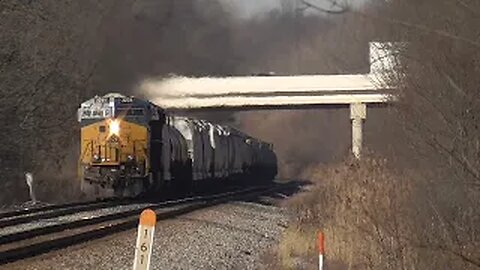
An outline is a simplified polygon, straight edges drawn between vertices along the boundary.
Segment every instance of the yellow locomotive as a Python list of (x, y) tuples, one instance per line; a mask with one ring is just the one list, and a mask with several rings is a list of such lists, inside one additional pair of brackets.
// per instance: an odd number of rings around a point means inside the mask
[(78, 115), (81, 128), (79, 167), (79, 173), (82, 191), (89, 197), (133, 197), (148, 193), (157, 194), (172, 187), (179, 191), (190, 191), (193, 186), (209, 181), (224, 181), (228, 179), (273, 179), (277, 172), (277, 160), (271, 144), (262, 142), (228, 126), (216, 125), (206, 121), (165, 114), (163, 109), (147, 101), (114, 93), (103, 96), (97, 96), (82, 103), (78, 111)]
[(89, 195), (93, 195), (97, 197), (122, 196), (129, 194), (118, 194), (126, 191), (124, 187), (131, 186), (130, 192), (141, 192), (144, 180), (149, 170), (148, 152), (148, 129), (149, 121), (160, 119), (158, 108), (147, 102), (117, 94), (108, 94), (102, 97), (97, 96), (83, 103), (79, 111), (79, 119), (81, 126), (80, 156), (79, 165), (82, 191)]

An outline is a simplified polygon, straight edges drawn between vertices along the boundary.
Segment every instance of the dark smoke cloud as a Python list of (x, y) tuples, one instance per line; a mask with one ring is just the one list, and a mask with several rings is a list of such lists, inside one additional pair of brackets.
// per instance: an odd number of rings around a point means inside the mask
[(268, 141), (274, 142), (275, 151), (279, 157), (282, 178), (297, 178), (306, 167), (320, 163), (327, 163), (341, 157), (347, 150), (349, 137), (349, 111), (345, 109), (335, 110), (330, 110), (309, 110), (264, 112), (245, 112), (237, 114), (241, 126), (247, 132)]
[[(242, 27), (251, 31), (240, 31), (234, 37), (235, 51), (244, 57), (237, 67), (237, 73), (273, 71), (277, 74), (352, 74), (369, 72), (368, 51), (368, 43), (372, 38), (369, 30), (371, 25), (366, 21), (349, 14), (329, 18), (316, 16), (307, 16), (293, 17), (289, 14), (271, 13), (263, 17), (244, 22)], [(348, 109), (332, 110), (319, 109), (303, 111), (269, 111), (238, 113), (237, 117), (238, 125), (253, 135), (274, 143), (279, 157), (282, 177), (297, 177), (307, 167), (314, 164), (331, 162), (348, 154), (350, 143), (350, 122)], [(367, 133), (366, 145), (376, 140)], [(369, 131), (376, 129), (375, 124), (370, 123)]]
[[(30, 170), (39, 175), (58, 174), (59, 169), (75, 167), (68, 155), (77, 156), (78, 130), (75, 113), (79, 103), (93, 95), (111, 92), (134, 93), (134, 87), (145, 78), (160, 77), (173, 73), (186, 76), (207, 76), (250, 75), (254, 73), (273, 71), (278, 74), (363, 73), (368, 70), (367, 42), (371, 38), (352, 30), (369, 25), (348, 14), (332, 18), (306, 14), (297, 16), (277, 10), (248, 20), (238, 20), (234, 15), (235, 11), (229, 10), (217, 0), (173, 0), (79, 1), (74, 4), (51, 0), (34, 1), (25, 8), (14, 0), (3, 0), (4, 8), (0, 24), (2, 31), (0, 54), (1, 75), (0, 92), (5, 99), (0, 99), (2, 114), (1, 118), (3, 143), (0, 147), (0, 174), (2, 178), (0, 203), (19, 199), (16, 195), (25, 189), (22, 171)], [(334, 149), (343, 147), (329, 147), (338, 140), (332, 135), (338, 121), (340, 128), (348, 126), (343, 115), (337, 119), (327, 112), (271, 112), (234, 114), (230, 113), (217, 113), (197, 114), (203, 117), (242, 127), (254, 135), (277, 144), (282, 164), (295, 164), (295, 168), (317, 161), (328, 161), (328, 157), (335, 156)], [(47, 182), (59, 180), (46, 178), (46, 187), (50, 186)], [(291, 130), (282, 136), (285, 126)], [(317, 152), (312, 145), (321, 146)], [(67, 182), (76, 180), (69, 177)]]
[[(276, 10), (244, 20), (227, 19), (224, 15), (234, 11), (217, 8), (210, 16), (223, 18), (223, 23), (219, 30), (217, 25), (210, 25), (207, 31), (214, 35), (200, 36), (197, 42), (200, 46), (193, 47), (197, 53), (206, 56), (202, 58), (193, 57), (184, 62), (200, 68), (194, 72), (174, 68), (182, 58), (175, 59), (170, 57), (168, 61), (172, 63), (168, 71), (183, 75), (248, 75), (273, 71), (278, 75), (309, 74), (369, 73), (368, 43), (372, 38), (368, 30), (370, 26), (368, 22), (349, 14), (330, 17), (313, 15), (309, 13), (292, 16), (292, 13)], [(215, 112), (196, 113), (192, 115), (234, 125), (264, 140), (274, 143), (279, 155), (282, 177), (295, 177), (307, 166), (322, 162), (329, 162), (348, 153), (350, 142), (350, 128), (348, 110), (342, 110), (274, 111), (248, 112), (234, 114), (230, 112), (221, 113)], [(220, 57), (210, 54), (212, 46)], [(217, 60), (225, 65), (218, 71), (219, 64)], [(193, 35), (200, 35), (196, 29)]]
[(231, 35), (229, 15), (217, 1), (198, 0), (184, 1), (164, 0), (166, 1), (140, 0), (138, 1), (126, 1), (118, 9), (105, 26), (106, 46), (102, 53), (98, 69), (96, 85), (113, 90), (130, 91), (133, 85), (145, 77), (156, 76), (161, 76), (172, 73), (195, 76), (208, 75), (221, 75), (234, 72), (235, 66), (234, 61), (230, 60), (233, 53), (231, 43)]

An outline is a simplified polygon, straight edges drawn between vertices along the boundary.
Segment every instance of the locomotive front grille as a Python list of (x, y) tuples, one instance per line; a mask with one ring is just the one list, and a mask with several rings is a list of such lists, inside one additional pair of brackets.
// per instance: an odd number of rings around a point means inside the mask
[(98, 165), (102, 164), (107, 165), (120, 164), (121, 160), (121, 151), (120, 147), (116, 146), (106, 145), (97, 145), (96, 150), (92, 151), (92, 157), (91, 155), (92, 164), (96, 164)]

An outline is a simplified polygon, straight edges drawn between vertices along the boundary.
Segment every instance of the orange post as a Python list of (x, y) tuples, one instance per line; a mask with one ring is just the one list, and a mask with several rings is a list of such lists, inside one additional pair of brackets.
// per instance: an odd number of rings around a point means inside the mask
[(153, 210), (149, 209), (145, 209), (141, 214), (140, 219), (140, 225), (151, 226), (149, 227), (154, 227), (156, 223), (156, 214)]
[(318, 236), (317, 243), (319, 254), (322, 254), (323, 255), (325, 251), (324, 240), (324, 236), (323, 232), (318, 232)]
[(320, 231), (317, 236), (317, 244), (319, 255), (319, 259), (318, 263), (319, 267), (319, 270), (323, 270), (323, 264), (324, 258), (323, 258), (325, 251), (324, 241), (325, 239), (324, 233)]

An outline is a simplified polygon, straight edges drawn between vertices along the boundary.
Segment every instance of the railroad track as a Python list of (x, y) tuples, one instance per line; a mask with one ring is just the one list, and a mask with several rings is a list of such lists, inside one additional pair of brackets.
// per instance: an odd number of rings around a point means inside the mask
[(157, 214), (157, 219), (159, 220), (171, 218), (200, 209), (234, 200), (239, 200), (252, 199), (263, 195), (293, 188), (295, 184), (273, 184), (269, 185), (248, 188), (214, 195), (198, 196), (178, 200), (147, 204), (141, 204), (137, 207), (130, 205), (128, 210), (109, 214), (97, 214), (67, 222), (62, 222), (20, 231), (0, 235), (0, 265), (31, 257), (54, 250), (63, 248), (115, 233), (135, 228), (138, 224), (138, 217), (142, 210), (146, 208), (153, 209)]
[(31, 222), (37, 220), (57, 217), (71, 214), (83, 211), (89, 211), (121, 205), (130, 204), (131, 200), (105, 200), (101, 201), (81, 202), (76, 203), (57, 205), (52, 205), (41, 207), (27, 209), (23, 209), (9, 212), (0, 213), (0, 229), (6, 227)]
[(36, 206), (34, 205), (30, 207), (24, 207), (23, 209), (19, 209), (10, 211), (0, 212), (0, 220), (3, 219), (18, 216), (32, 214), (46, 211), (63, 209), (65, 208), (81, 206), (93, 205), (101, 203), (105, 203), (114, 201), (114, 199), (104, 199), (100, 200), (91, 201), (83, 202), (76, 202), (64, 204), (58, 204), (43, 206)]

